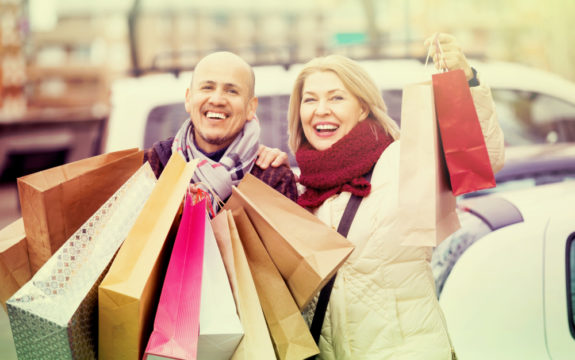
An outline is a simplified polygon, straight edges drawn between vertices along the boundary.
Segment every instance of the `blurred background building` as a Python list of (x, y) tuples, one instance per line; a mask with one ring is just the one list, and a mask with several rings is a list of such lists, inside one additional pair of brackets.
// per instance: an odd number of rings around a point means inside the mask
[(0, 167), (0, 228), (19, 215), (14, 183), (17, 177), (46, 168), (101, 153), (106, 140), (106, 124), (111, 111), (110, 86), (118, 79), (168, 72), (176, 73), (191, 70), (200, 58), (215, 50), (232, 50), (254, 65), (277, 64), (287, 66), (330, 53), (341, 53), (356, 59), (423, 58), (426, 51), (422, 45), (424, 39), (435, 32), (447, 32), (456, 35), (469, 57), (517, 62), (555, 73), (566, 79), (575, 80), (575, 34), (570, 27), (575, 14), (575, 2), (571, 0), (508, 0), (504, 2), (492, 0), (242, 0), (212, 0), (208, 2), (189, 0), (0, 0)]

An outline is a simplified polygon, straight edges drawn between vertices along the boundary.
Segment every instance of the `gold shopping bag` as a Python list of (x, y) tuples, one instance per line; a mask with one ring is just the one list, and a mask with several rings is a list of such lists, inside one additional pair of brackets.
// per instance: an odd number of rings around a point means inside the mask
[(108, 273), (98, 288), (99, 314), (99, 359), (130, 359), (139, 360), (143, 356), (147, 340), (151, 333), (162, 282), (169, 258), (169, 250), (177, 229), (177, 215), (198, 161), (187, 163), (180, 154), (175, 153), (171, 157), (160, 177), (156, 186), (114, 260)]

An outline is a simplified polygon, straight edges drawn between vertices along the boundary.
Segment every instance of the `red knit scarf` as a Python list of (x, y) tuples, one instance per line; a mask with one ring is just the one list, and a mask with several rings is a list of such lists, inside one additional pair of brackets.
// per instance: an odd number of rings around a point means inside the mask
[(309, 143), (302, 144), (296, 153), (296, 159), (301, 171), (300, 183), (306, 186), (306, 191), (298, 198), (298, 204), (304, 207), (313, 208), (320, 206), (325, 200), (333, 195), (346, 191), (358, 196), (365, 197), (370, 193), (371, 187), (370, 183), (362, 177), (373, 167), (386, 147), (393, 142), (392, 137), (380, 126), (369, 120), (359, 122), (348, 134), (324, 151), (315, 150)]

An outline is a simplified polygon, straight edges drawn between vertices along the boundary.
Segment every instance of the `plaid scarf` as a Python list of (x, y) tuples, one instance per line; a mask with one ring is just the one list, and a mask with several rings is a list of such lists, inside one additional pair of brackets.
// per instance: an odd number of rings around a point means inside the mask
[(346, 191), (362, 197), (369, 195), (372, 185), (362, 176), (372, 169), (387, 146), (393, 142), (393, 138), (379, 125), (370, 120), (360, 122), (346, 135), (326, 150), (318, 151), (308, 143), (303, 143), (296, 152), (296, 159), (301, 171), (300, 183), (306, 186), (306, 190), (298, 199), (298, 204), (304, 207), (313, 208), (320, 206), (325, 200), (334, 195)]
[(245, 123), (244, 127), (225, 151), (218, 163), (210, 159), (195, 146), (193, 124), (189, 118), (182, 124), (175, 137), (172, 146), (172, 153), (177, 152), (183, 155), (187, 162), (193, 159), (201, 159), (191, 181), (207, 193), (214, 192), (218, 198), (211, 196), (212, 208), (217, 211), (219, 201), (225, 201), (231, 194), (233, 185), (237, 185), (246, 173), (250, 172), (255, 162), (259, 143), (260, 127), (256, 118)]

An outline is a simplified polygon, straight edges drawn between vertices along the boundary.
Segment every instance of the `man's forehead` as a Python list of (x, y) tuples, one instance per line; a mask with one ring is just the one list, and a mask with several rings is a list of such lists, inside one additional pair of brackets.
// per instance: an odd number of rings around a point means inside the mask
[(240, 67), (222, 67), (213, 65), (214, 66), (205, 66), (197, 69), (193, 74), (193, 79), (196, 84), (205, 83), (210, 83), (216, 85), (220, 85), (238, 87), (244, 87), (248, 86), (250, 75), (249, 70), (247, 71)]

